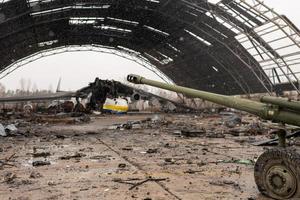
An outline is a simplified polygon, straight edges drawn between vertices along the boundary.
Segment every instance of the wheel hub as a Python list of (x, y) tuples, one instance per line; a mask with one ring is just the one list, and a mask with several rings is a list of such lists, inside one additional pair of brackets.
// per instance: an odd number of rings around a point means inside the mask
[(277, 166), (273, 166), (267, 171), (266, 178), (267, 187), (274, 193), (282, 197), (287, 198), (291, 197), (295, 192), (296, 190), (296, 180), (294, 175), (292, 171), (285, 166), (283, 165), (275, 165)]

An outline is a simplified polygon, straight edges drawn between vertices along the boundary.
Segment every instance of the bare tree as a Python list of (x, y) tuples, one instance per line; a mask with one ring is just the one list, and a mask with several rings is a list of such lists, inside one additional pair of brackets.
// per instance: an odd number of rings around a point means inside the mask
[(21, 78), (19, 82), (20, 82), (20, 93), (24, 93), (26, 85), (26, 80), (23, 78)]
[(13, 90), (7, 90), (6, 95), (6, 96), (10, 96), (8, 97), (13, 96), (15, 95), (15, 91)]
[(38, 88), (36, 83), (34, 83), (32, 87), (32, 91), (34, 94), (38, 93)]
[(53, 87), (51, 83), (48, 88), (48, 93), (52, 93), (53, 91)]
[(26, 91), (28, 95), (30, 93), (31, 85), (32, 84), (31, 79), (27, 79), (27, 88)]
[(1, 97), (5, 96), (6, 90), (5, 86), (1, 83), (0, 84), (0, 95)]

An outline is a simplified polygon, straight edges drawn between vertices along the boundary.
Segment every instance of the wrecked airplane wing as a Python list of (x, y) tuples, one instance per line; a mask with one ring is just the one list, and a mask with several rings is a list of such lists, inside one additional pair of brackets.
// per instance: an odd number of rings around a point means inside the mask
[[(89, 83), (89, 85), (80, 89), (76, 91), (61, 91), (58, 86), (57, 92), (53, 94), (49, 94), (34, 96), (33, 95), (27, 96), (22, 96), (4, 97), (0, 98), (0, 102), (4, 103), (15, 102), (31, 102), (53, 100), (67, 100), (72, 98), (76, 98), (77, 104), (80, 104), (79, 98), (88, 99), (87, 108), (92, 110), (96, 110), (107, 111), (114, 113), (125, 113), (129, 110), (128, 102), (123, 102), (126, 100), (116, 100), (117, 98), (122, 97), (129, 97), (132, 102), (143, 100), (150, 100), (153, 98), (157, 99), (161, 102), (169, 102), (177, 106), (186, 108), (190, 109), (190, 108), (171, 100), (162, 97), (130, 86), (117, 81), (111, 80), (103, 80), (96, 78), (94, 82)], [(106, 101), (109, 100), (109, 102)]]
[(34, 96), (35, 95), (25, 96), (0, 97), (0, 102), (20, 102), (33, 101), (50, 100), (65, 99), (69, 99), (73, 97), (78, 98), (87, 98), (87, 96), (92, 92), (99, 101), (102, 98), (106, 99), (107, 94), (108, 95), (112, 97), (118, 97), (118, 95), (130, 95), (134, 92), (133, 91), (132, 89), (124, 85), (119, 82), (114, 81), (102, 80), (98, 78), (96, 78), (94, 82), (91, 83), (87, 86), (76, 91), (59, 91), (53, 94), (49, 94)]
[(14, 102), (18, 102), (35, 101), (49, 100), (66, 99), (70, 99), (71, 97), (75, 97), (75, 93), (73, 92), (62, 92), (58, 93), (44, 95), (34, 96), (24, 96), (8, 97), (4, 97), (0, 98), (0, 102), (3, 103)]

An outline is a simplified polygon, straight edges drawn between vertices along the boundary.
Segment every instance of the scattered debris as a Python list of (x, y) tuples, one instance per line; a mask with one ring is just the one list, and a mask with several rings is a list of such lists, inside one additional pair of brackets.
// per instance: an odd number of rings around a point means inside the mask
[(19, 130), (17, 128), (14, 124), (10, 124), (6, 126), (3, 126), (3, 124), (0, 124), (0, 136), (1, 136), (5, 137), (10, 135), (11, 134), (15, 133)]
[(165, 163), (171, 164), (175, 164), (175, 160), (172, 158), (166, 158), (164, 159)]
[(88, 115), (84, 115), (78, 118), (74, 118), (76, 119), (73, 121), (80, 123), (86, 123), (91, 121), (91, 119)]
[(209, 138), (225, 138), (225, 137), (224, 133), (220, 132), (215, 132), (209, 131), (211, 132), (207, 132), (206, 137)]
[(83, 157), (87, 156), (85, 154), (76, 152), (74, 155), (70, 155), (59, 157), (59, 159), (63, 160), (67, 160), (74, 159), (72, 158), (78, 159), (82, 157)]
[(62, 139), (62, 140), (66, 138), (66, 136), (64, 135), (57, 134), (59, 135), (55, 135), (57, 139)]
[(0, 136), (6, 137), (7, 135), (7, 134), (3, 125), (1, 123), (0, 126)]
[(146, 180), (136, 183), (131, 187), (130, 186), (129, 190), (132, 190), (137, 187), (147, 182), (152, 181), (156, 182), (165, 181), (168, 179), (164, 178), (154, 178), (150, 177), (146, 179)]
[(40, 157), (44, 157), (45, 158), (51, 155), (50, 152), (42, 152), (40, 153), (34, 153), (32, 154), (34, 158)]
[(0, 168), (5, 167), (3, 166), (8, 166), (12, 167), (15, 166), (12, 162), (11, 164), (12, 159), (15, 155), (15, 153), (13, 153), (13, 154), (6, 158), (2, 160), (0, 160)]
[(32, 164), (32, 166), (39, 167), (37, 166), (42, 166), (51, 165), (50, 161), (33, 161)]
[(29, 178), (34, 179), (40, 178), (43, 177), (42, 174), (38, 173), (40, 172), (32, 171), (30, 174)]
[(10, 124), (5, 127), (5, 131), (9, 134), (13, 132), (16, 132), (18, 130), (16, 126), (14, 124)]
[(267, 132), (267, 129), (263, 127), (262, 123), (258, 122), (252, 122), (254, 123), (250, 123), (247, 128), (248, 128), (247, 133), (247, 134), (252, 136), (261, 135), (266, 132)]
[(48, 183), (47, 183), (49, 186), (53, 186), (58, 185), (53, 181), (48, 181)]
[(132, 151), (134, 149), (131, 147), (123, 147), (122, 150), (127, 151)]
[(158, 153), (158, 149), (157, 148), (155, 149), (149, 149), (145, 152), (149, 154)]
[(236, 189), (241, 190), (240, 186), (237, 182), (225, 180), (217, 180), (213, 181), (210, 181), (209, 184), (218, 186), (231, 185)]
[(233, 163), (240, 164), (249, 165), (253, 165), (256, 163), (252, 160), (244, 159), (241, 159), (237, 160), (219, 160), (215, 163)]
[(120, 163), (118, 166), (118, 168), (119, 168), (123, 169), (127, 167), (128, 166), (124, 163)]
[(112, 156), (108, 155), (98, 155), (94, 156), (91, 156), (90, 159), (93, 160), (110, 160), (110, 157)]
[(190, 137), (196, 137), (205, 136), (206, 130), (204, 128), (197, 130), (191, 130), (186, 127), (182, 129), (181, 132), (181, 136)]
[(133, 185), (128, 189), (131, 190), (132, 190), (139, 186), (144, 184), (148, 182), (154, 181), (155, 182), (159, 182), (169, 180), (166, 178), (154, 178), (150, 177), (142, 181), (138, 182), (134, 182), (132, 181), (141, 180), (139, 179), (131, 179), (127, 180), (115, 179), (112, 181), (125, 184)]
[(201, 172), (203, 172), (203, 170), (195, 170), (189, 169), (183, 173), (188, 174), (193, 174)]
[[(133, 196), (137, 199), (170, 199), (172, 194), (166, 198), (165, 193), (154, 189), (159, 185), (172, 193), (175, 192), (179, 199), (186, 199), (184, 192), (197, 191), (205, 198), (220, 198), (233, 199), (237, 196), (242, 199), (246, 199), (251, 196), (257, 197), (258, 192), (253, 192), (252, 172), (255, 159), (263, 150), (248, 144), (252, 141), (258, 141), (271, 136), (263, 132), (266, 128), (266, 124), (260, 121), (255, 117), (242, 114), (243, 122), (232, 128), (225, 126), (220, 115), (208, 112), (197, 115), (193, 114), (163, 114), (152, 117), (148, 114), (114, 116), (103, 114), (99, 116), (92, 115), (92, 122), (88, 124), (77, 123), (66, 126), (64, 118), (73, 120), (82, 116), (58, 115), (56, 125), (49, 122), (28, 122), (22, 119), (2, 120), (4, 127), (8, 124), (13, 124), (19, 129), (16, 134), (28, 132), (28, 137), (6, 137), (0, 138), (0, 151), (3, 156), (0, 160), (0, 170), (3, 182), (5, 172), (13, 173), (7, 176), (8, 185), (2, 184), (1, 190), (8, 186), (13, 191), (8, 195), (1, 193), (0, 196), (16, 198), (24, 191), (29, 191), (36, 196), (45, 186), (50, 192), (44, 197), (50, 199), (54, 189), (64, 194), (65, 190), (71, 190), (74, 199), (83, 191), (93, 199), (98, 197), (93, 196), (94, 188), (106, 194), (108, 199), (118, 199), (117, 191), (123, 194), (129, 199)], [(113, 123), (119, 128), (110, 130), (103, 128)], [(35, 161), (28, 167), (28, 159)], [(61, 188), (56, 186), (65, 183), (69, 183)], [(246, 154), (241, 150), (245, 148), (249, 149)], [(39, 167), (37, 166), (54, 165), (51, 167)], [(14, 151), (18, 152), (18, 156), (12, 155)], [(203, 187), (210, 184), (209, 190)], [(231, 193), (223, 192), (230, 188)], [(62, 200), (69, 197), (61, 196)], [(204, 181), (199, 186), (198, 181)], [(145, 194), (145, 190), (151, 194)], [(114, 183), (108, 182), (112, 179)], [(127, 185), (117, 184), (119, 182)], [(59, 169), (60, 173), (55, 172)], [(127, 190), (131, 188), (131, 192)]]
[(141, 129), (156, 129), (160, 128), (165, 127), (172, 123), (172, 122), (169, 121), (162, 118), (157, 115), (156, 114), (153, 118), (148, 118), (143, 120), (129, 121), (125, 122), (127, 123), (118, 124), (114, 124), (111, 126), (107, 128), (110, 130), (122, 130)]
[(145, 123), (151, 121), (151, 117), (150, 119), (142, 120), (133, 121), (129, 121), (125, 123), (121, 124), (115, 124), (107, 128), (110, 130), (125, 130), (136, 129), (140, 129), (145, 128)]
[(237, 115), (233, 113), (223, 113), (225, 112), (219, 114), (226, 115), (226, 117), (224, 119), (224, 124), (229, 128), (233, 128), (242, 123), (242, 121), (241, 117), (240, 117)]
[(11, 172), (5, 172), (4, 176), (3, 177), (3, 183), (9, 183), (7, 184), (13, 183), (14, 179), (18, 178), (17, 177), (16, 174), (15, 174)]
[[(264, 141), (260, 141), (252, 143), (252, 145), (257, 146), (272, 145), (277, 145), (278, 143), (278, 137), (276, 137), (276, 138)], [(295, 137), (299, 137), (300, 136), (300, 132), (298, 129), (298, 131), (291, 133), (287, 134), (286, 137), (288, 139)], [(275, 130), (274, 134), (276, 132)]]

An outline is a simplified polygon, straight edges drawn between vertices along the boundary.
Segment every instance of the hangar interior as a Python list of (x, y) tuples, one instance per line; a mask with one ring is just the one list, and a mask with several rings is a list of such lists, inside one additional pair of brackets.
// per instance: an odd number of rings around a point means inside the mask
[(44, 56), (67, 51), (75, 51), (86, 50), (103, 51), (133, 59), (152, 70), (166, 80), (171, 80), (180, 85), (222, 94), (279, 93), (283, 90), (295, 90), (299, 93), (300, 36), (298, 28), (286, 17), (277, 13), (259, 0), (223, 0), (215, 4), (205, 0), (100, 0), (81, 1), (77, 0), (3, 0), (0, 4), (0, 62), (1, 76), (3, 77), (26, 63)]
[[(99, 199), (116, 200), (195, 200), (224, 199), (267, 200), (300, 199), (300, 31), (286, 16), (278, 13), (260, 0), (122, 0), (0, 0), (0, 81), (21, 67), (38, 59), (66, 52), (91, 51), (112, 54), (134, 61), (155, 73), (166, 82), (160, 82), (137, 75), (127, 75), (127, 83), (97, 78), (87, 86), (76, 91), (60, 91), (59, 82), (56, 92), (42, 91), (16, 90), (3, 97), (4, 88), (0, 83), (0, 199), (21, 200)], [(132, 87), (133, 84), (142, 84), (175, 92), (180, 97), (178, 102), (163, 96), (163, 90), (157, 95), (144, 91), (142, 87)]]

